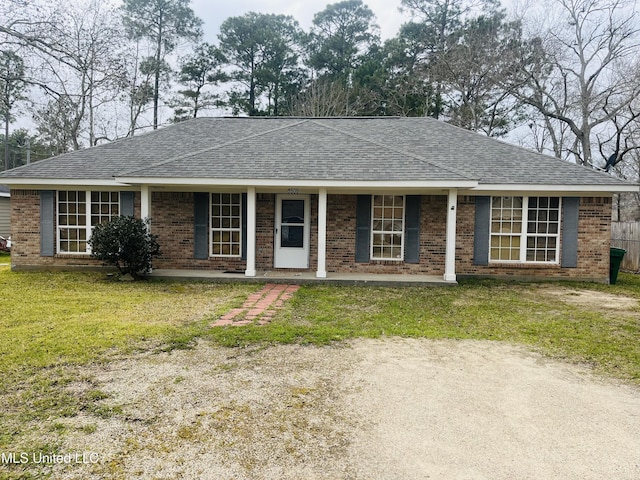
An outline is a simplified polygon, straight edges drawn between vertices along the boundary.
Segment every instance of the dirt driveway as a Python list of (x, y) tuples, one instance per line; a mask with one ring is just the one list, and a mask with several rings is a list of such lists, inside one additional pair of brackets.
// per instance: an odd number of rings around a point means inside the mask
[(523, 348), (493, 342), (387, 339), (360, 340), (338, 347), (283, 346), (228, 350), (201, 343), (195, 349), (167, 354), (148, 354), (85, 371), (81, 380), (68, 387), (76, 390), (97, 389), (111, 395), (100, 402), (121, 412), (107, 419), (88, 415), (67, 420), (76, 433), (70, 437), (65, 450), (94, 453), (98, 462), (55, 467), (53, 478), (238, 479), (611, 479), (640, 479), (640, 390), (594, 377), (586, 369), (546, 359)]

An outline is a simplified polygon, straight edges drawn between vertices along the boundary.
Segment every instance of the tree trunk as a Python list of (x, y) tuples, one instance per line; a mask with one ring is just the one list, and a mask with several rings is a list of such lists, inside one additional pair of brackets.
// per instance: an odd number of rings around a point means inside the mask
[(249, 116), (255, 116), (255, 91), (256, 87), (255, 76), (255, 64), (253, 60), (252, 60), (250, 76), (249, 97)]
[(5, 136), (4, 141), (5, 145), (4, 152), (4, 170), (9, 170), (9, 133), (10, 115), (8, 111), (4, 115), (5, 125)]
[(94, 102), (94, 94), (93, 90), (94, 82), (94, 71), (91, 67), (89, 77), (89, 93), (88, 97), (89, 119), (89, 146), (95, 146), (96, 143), (95, 128), (94, 122), (95, 124)]
[(163, 26), (162, 12), (160, 12), (158, 34), (156, 49), (154, 80), (153, 107), (153, 129), (156, 130), (158, 126), (158, 115), (159, 93), (161, 63), (160, 65), (162, 48)]

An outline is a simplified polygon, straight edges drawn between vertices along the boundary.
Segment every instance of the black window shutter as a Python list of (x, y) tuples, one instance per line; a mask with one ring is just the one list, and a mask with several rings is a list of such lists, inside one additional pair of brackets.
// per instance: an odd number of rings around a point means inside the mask
[(43, 190), (40, 193), (40, 256), (50, 257), (55, 255), (55, 236), (54, 213), (55, 191)]
[(242, 197), (241, 204), (242, 202), (241, 215), (241, 259), (246, 261), (247, 255), (247, 194), (242, 192)]
[(131, 191), (120, 191), (120, 216), (129, 216), (134, 217), (134, 199), (135, 193)]
[(580, 199), (576, 197), (567, 197), (562, 200), (563, 215), (562, 230), (562, 240), (561, 267), (568, 268), (576, 268), (578, 259), (578, 233), (579, 203)]
[(208, 246), (208, 227), (209, 205), (209, 193), (196, 192), (194, 195), (194, 258), (199, 259), (207, 259), (209, 251)]
[(406, 202), (405, 227), (405, 263), (419, 263), (420, 243), (420, 228), (421, 206), (421, 196), (417, 195), (406, 195)]
[(371, 195), (357, 195), (356, 214), (356, 248), (355, 261), (359, 263), (367, 263), (370, 259), (370, 239), (371, 217)]
[(491, 197), (487, 196), (475, 196), (475, 215), (474, 238), (474, 252), (473, 265), (488, 265), (489, 257), (490, 224), (491, 204)]

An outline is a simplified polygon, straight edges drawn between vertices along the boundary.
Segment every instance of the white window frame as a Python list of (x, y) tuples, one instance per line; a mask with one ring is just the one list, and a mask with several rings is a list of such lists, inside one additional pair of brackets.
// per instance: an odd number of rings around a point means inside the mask
[[(405, 251), (405, 239), (406, 195), (386, 194), (375, 194), (371, 196), (371, 216), (370, 231), (370, 259), (376, 261), (391, 261), (400, 262), (404, 261)], [(385, 196), (398, 197), (402, 197), (402, 214), (401, 218), (402, 224), (400, 231), (386, 230), (378, 230), (374, 229), (375, 218), (374, 214), (376, 206), (375, 201), (375, 197), (387, 197)], [(401, 249), (399, 257), (376, 257), (374, 254), (374, 238), (376, 234), (388, 234), (395, 235), (400, 234), (401, 240), (400, 249)], [(393, 209), (398, 208), (394, 206)]]
[[(562, 197), (550, 196), (533, 196), (505, 195), (504, 197), (517, 197), (522, 198), (522, 208), (521, 231), (518, 233), (506, 233), (502, 236), (520, 237), (519, 258), (514, 260), (491, 259), (491, 240), (493, 236), (501, 236), (499, 233), (492, 233), (491, 228), (493, 221), (493, 199), (499, 197), (491, 196), (491, 206), (489, 236), (489, 259), (490, 263), (531, 264), (541, 264), (556, 265), (560, 263), (560, 246), (562, 213)], [(543, 234), (533, 233), (528, 233), (529, 201), (530, 198), (546, 198), (550, 200), (553, 198), (558, 198), (558, 218), (557, 222), (558, 226), (556, 234), (548, 233)], [(555, 253), (555, 261), (549, 261), (527, 260), (528, 238), (556, 238)]]
[[(91, 208), (92, 202), (91, 198), (93, 193), (100, 193), (106, 192), (110, 194), (117, 193), (118, 197), (116, 204), (118, 205), (118, 213), (114, 215), (110, 213), (106, 215), (110, 218), (120, 215), (120, 196), (119, 192), (107, 190), (56, 190), (56, 252), (60, 255), (90, 255), (92, 251), (87, 241), (91, 238), (93, 227), (91, 219), (92, 215)], [(60, 225), (60, 192), (66, 192), (67, 196), (71, 192), (81, 193), (82, 191), (85, 195), (85, 204), (84, 223), (71, 227), (67, 225), (63, 226)], [(86, 237), (86, 250), (74, 252), (61, 250), (61, 230), (72, 230), (70, 229), (84, 230)], [(105, 216), (105, 214), (97, 213), (101, 216)], [(77, 201), (75, 203), (79, 205), (81, 203)], [(111, 204), (114, 203), (110, 201), (107, 203)], [(67, 199), (66, 203), (69, 203)]]
[[(209, 231), (209, 256), (215, 258), (242, 258), (242, 193), (238, 192), (210, 192), (209, 197), (209, 220), (210, 224)], [(238, 218), (238, 227), (214, 227), (213, 206), (213, 202), (214, 196), (220, 196), (220, 202), (222, 202), (221, 196), (226, 194), (231, 195), (238, 195), (239, 199), (237, 206), (239, 209), (239, 213), (237, 217), (231, 214), (227, 217), (220, 216), (220, 221), (224, 218), (228, 218), (231, 220)], [(234, 231), (238, 233), (239, 240), (238, 244), (239, 244), (238, 254), (234, 254), (214, 253), (214, 232), (221, 232), (219, 233), (229, 232), (231, 237)], [(231, 202), (230, 202), (228, 207), (232, 208), (237, 205)], [(237, 242), (229, 241), (231, 242), (225, 242), (232, 246)], [(228, 205), (224, 204), (220, 203), (220, 205)], [(222, 241), (220, 245), (224, 244)]]

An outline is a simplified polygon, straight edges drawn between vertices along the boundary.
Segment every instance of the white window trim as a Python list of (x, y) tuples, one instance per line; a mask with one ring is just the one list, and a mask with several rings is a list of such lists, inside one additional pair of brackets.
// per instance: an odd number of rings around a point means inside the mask
[[(489, 249), (489, 262), (495, 264), (524, 264), (547, 265), (560, 265), (560, 244), (562, 224), (562, 197), (559, 197), (558, 218), (558, 232), (555, 234), (531, 234), (527, 233), (528, 227), (528, 209), (529, 198), (553, 198), (554, 196), (543, 195), (541, 196), (522, 196), (522, 226), (520, 234), (520, 245), (519, 256), (520, 260), (491, 260), (491, 238), (494, 234), (491, 231), (491, 226), (493, 222), (493, 207), (490, 208)], [(527, 241), (529, 237), (533, 238), (542, 237), (556, 237), (555, 261), (526, 261)], [(520, 197), (520, 195), (505, 195), (511, 197)], [(491, 196), (491, 206), (494, 199), (497, 196)], [(512, 233), (504, 236), (519, 236)]]
[[(60, 255), (72, 255), (74, 256), (79, 255), (88, 256), (91, 254), (90, 247), (87, 243), (86, 252), (75, 252), (61, 251), (61, 230), (70, 230), (69, 226), (60, 226), (59, 222), (60, 214), (59, 209), (60, 204), (59, 195), (61, 191), (70, 192), (85, 192), (85, 224), (84, 226), (87, 242), (91, 234), (90, 215), (90, 208), (91, 190), (57, 190), (56, 194), (56, 252)], [(79, 230), (84, 228), (80, 225), (72, 227)]]
[[(243, 206), (242, 193), (238, 192), (210, 192), (209, 195), (209, 257), (214, 258), (242, 258), (242, 219)], [(239, 204), (240, 212), (239, 217), (240, 223), (240, 227), (236, 228), (220, 228), (214, 229), (213, 226), (212, 205), (213, 195), (218, 195), (226, 193), (231, 195), (238, 194), (240, 199)], [(238, 231), (240, 239), (239, 254), (213, 254), (213, 234), (214, 230), (221, 232), (231, 232)]]
[[(56, 190), (56, 207), (55, 211), (56, 237), (56, 252), (58, 255), (69, 256), (91, 256), (91, 248), (88, 241), (91, 237), (93, 228), (91, 224), (91, 196), (92, 192), (111, 192), (115, 190)], [(59, 204), (59, 194), (61, 191), (70, 192), (85, 192), (85, 222), (84, 227), (86, 234), (86, 241), (87, 243), (85, 252), (75, 252), (61, 251), (61, 237), (60, 233), (61, 229), (70, 229), (67, 227), (59, 225)], [(118, 216), (120, 213), (120, 197), (118, 194)], [(76, 226), (78, 230), (83, 229), (80, 225)]]
[[(373, 226), (374, 218), (374, 196), (385, 196), (385, 194), (373, 194), (371, 197), (371, 209), (370, 232), (370, 260), (375, 261), (383, 261), (404, 262), (405, 256), (405, 236), (406, 214), (406, 195), (402, 195), (386, 194), (393, 196), (401, 196), (403, 200), (402, 224), (402, 228), (400, 232), (390, 232), (378, 230), (374, 230)], [(401, 233), (401, 253), (400, 258), (395, 258), (375, 257), (373, 253), (374, 251), (374, 244), (373, 240), (375, 233), (379, 233), (383, 234), (388, 233)]]

